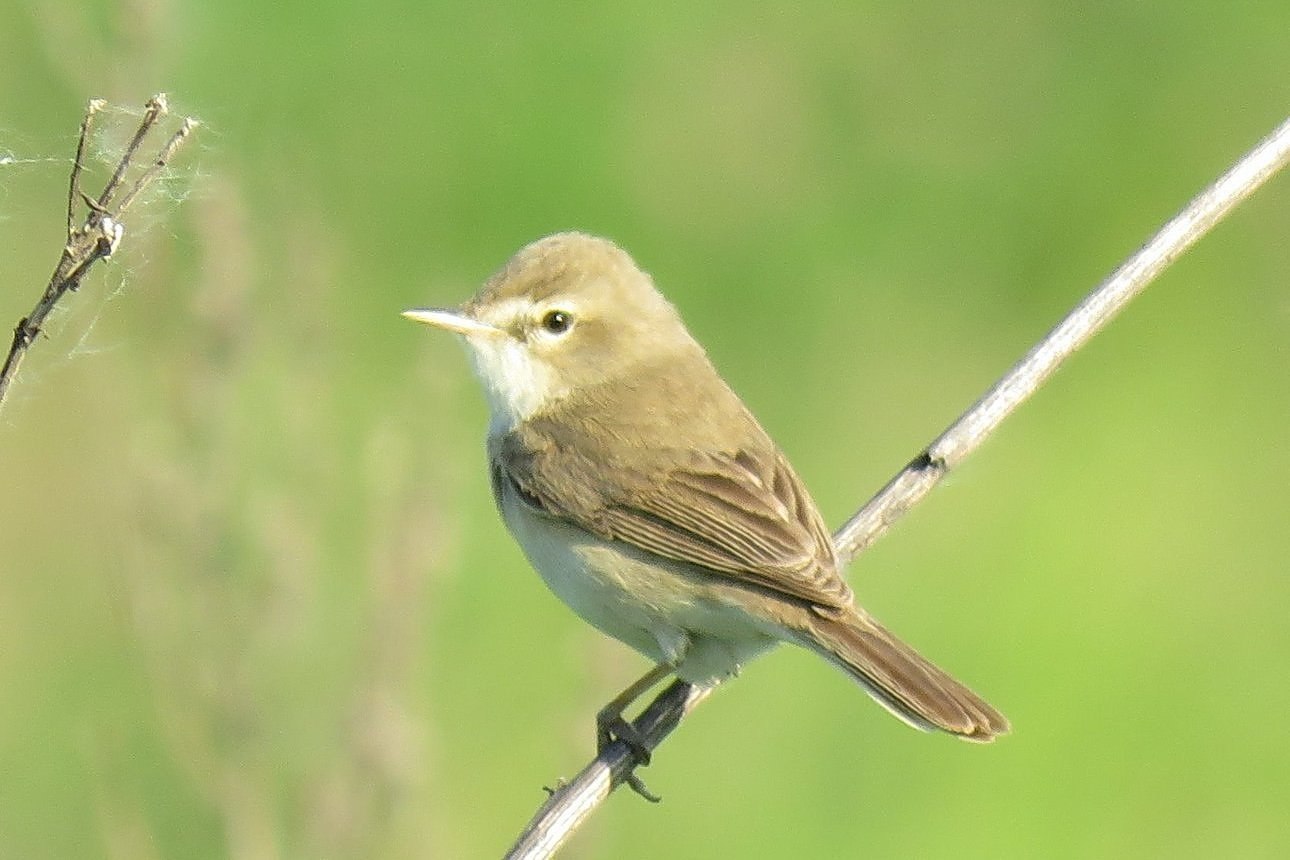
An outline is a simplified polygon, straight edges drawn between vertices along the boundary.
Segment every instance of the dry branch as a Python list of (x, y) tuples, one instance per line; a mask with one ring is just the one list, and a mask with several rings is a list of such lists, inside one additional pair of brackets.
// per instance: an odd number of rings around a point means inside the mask
[[(1110, 322), (1115, 315), (1185, 251), (1290, 160), (1290, 123), (1288, 119), (1183, 209), (1050, 331), (1028, 354), (833, 535), (839, 557), (847, 564), (872, 544), (976, 448), (1069, 357)], [(623, 741), (615, 741), (570, 782), (553, 791), (506, 855), (509, 860), (535, 860), (550, 857), (631, 773), (635, 759)], [(652, 751), (708, 693), (677, 680), (652, 702), (633, 724)]]
[[(105, 102), (99, 98), (89, 101), (80, 129), (76, 153), (70, 176), (67, 206), (67, 240), (49, 283), (30, 314), (18, 321), (9, 350), (0, 371), (0, 405), (2, 409), (13, 380), (26, 354), (40, 333), (46, 317), (68, 292), (75, 291), (94, 263), (112, 256), (125, 233), (121, 218), (136, 199), (166, 167), (197, 125), (196, 119), (186, 118), (121, 197), (116, 197), (125, 185), (125, 178), (146, 138), (168, 111), (166, 96), (159, 93), (146, 103), (144, 116), (110, 178), (97, 198), (88, 197), (80, 188), (86, 148), (96, 115), (104, 108)], [(82, 203), (88, 210), (83, 222), (77, 226), (77, 210)]]

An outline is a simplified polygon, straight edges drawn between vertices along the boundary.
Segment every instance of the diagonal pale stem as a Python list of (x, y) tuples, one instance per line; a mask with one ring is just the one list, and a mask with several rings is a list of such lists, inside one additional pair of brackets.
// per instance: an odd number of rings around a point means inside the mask
[(948, 471), (956, 467), (988, 438), (1005, 418), (1040, 388), (1072, 354), (1082, 347), (1171, 264), (1241, 202), (1290, 161), (1290, 119), (1286, 120), (1229, 170), (1196, 197), (1082, 301), (984, 395), (836, 532), (834, 537), (840, 558), (848, 564), (927, 494)]

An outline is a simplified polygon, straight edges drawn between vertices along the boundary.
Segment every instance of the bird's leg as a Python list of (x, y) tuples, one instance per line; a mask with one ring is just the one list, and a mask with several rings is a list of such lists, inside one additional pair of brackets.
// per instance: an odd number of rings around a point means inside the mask
[[(628, 747), (635, 759), (635, 766), (647, 766), (651, 760), (651, 753), (645, 738), (621, 715), (635, 700), (674, 670), (672, 663), (663, 662), (656, 665), (625, 689), (598, 712), (596, 718), (597, 740), (597, 754), (602, 753), (615, 739), (620, 740)], [(661, 799), (648, 791), (643, 782), (633, 772), (629, 772), (626, 781), (631, 788), (651, 802), (657, 802)]]

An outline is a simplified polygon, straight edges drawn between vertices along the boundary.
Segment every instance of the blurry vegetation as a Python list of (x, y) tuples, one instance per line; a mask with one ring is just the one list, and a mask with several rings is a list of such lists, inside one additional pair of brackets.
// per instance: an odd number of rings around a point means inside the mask
[[(408, 305), (457, 302), (524, 241), (569, 226), (612, 235), (652, 271), (724, 371), (794, 459), (832, 523), (840, 522), (1147, 234), (1288, 112), (1285, 4), (920, 4), (513, 4), (143, 2), (7, 3), (0, 16), (0, 94), (0, 321), (9, 326), (28, 310), (59, 250), (68, 160), (86, 98), (132, 106), (159, 89), (206, 124), (108, 265), (93, 275), (30, 354), (0, 421), (0, 560), (0, 857), (486, 857), (499, 855), (542, 797), (540, 786), (578, 768), (591, 752), (593, 709), (640, 669), (640, 659), (581, 624), (545, 592), (495, 520), (482, 466), (483, 405), (457, 347), (398, 318)], [(647, 775), (663, 806), (615, 796), (569, 856), (1274, 857), (1290, 853), (1290, 744), (1275, 728), (1290, 707), (1289, 536), (1290, 185), (1281, 177), (1192, 252), (850, 575), (867, 606), (1006, 711), (1017, 733), (986, 750), (902, 728), (821, 662), (785, 648), (752, 666), (669, 740)]]

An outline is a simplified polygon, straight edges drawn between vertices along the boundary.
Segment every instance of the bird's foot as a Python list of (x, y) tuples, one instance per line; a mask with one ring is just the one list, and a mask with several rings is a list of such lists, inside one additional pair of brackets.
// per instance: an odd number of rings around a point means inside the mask
[(652, 759), (652, 753), (645, 739), (634, 726), (622, 717), (620, 713), (611, 712), (607, 709), (597, 714), (597, 753), (602, 753), (616, 741), (621, 741), (628, 749), (634, 760), (624, 781), (632, 790), (652, 803), (661, 802), (661, 797), (652, 793), (635, 773), (635, 768), (649, 765)]

